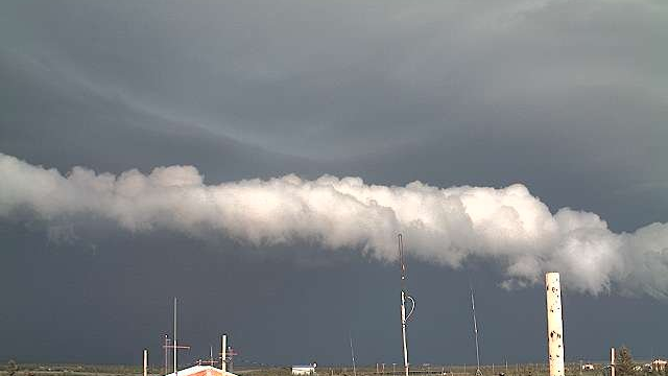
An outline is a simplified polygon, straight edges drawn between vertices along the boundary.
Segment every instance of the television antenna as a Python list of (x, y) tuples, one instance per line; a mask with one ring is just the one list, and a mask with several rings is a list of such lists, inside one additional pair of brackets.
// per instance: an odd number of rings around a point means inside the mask
[(173, 324), (173, 340), (171, 346), (166, 335), (165, 340), (165, 345), (163, 346), (166, 350), (169, 349), (173, 349), (173, 362), (174, 372), (175, 376), (178, 376), (178, 369), (177, 356), (178, 350), (184, 349), (186, 350), (190, 349), (190, 346), (184, 345), (178, 345), (177, 342), (177, 299), (175, 296), (174, 301)]

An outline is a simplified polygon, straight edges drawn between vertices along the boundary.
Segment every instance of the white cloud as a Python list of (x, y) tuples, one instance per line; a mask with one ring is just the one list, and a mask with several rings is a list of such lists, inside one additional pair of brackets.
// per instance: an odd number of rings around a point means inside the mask
[(496, 262), (502, 267), (508, 279), (501, 284), (507, 287), (522, 286), (539, 281), (542, 274), (550, 269), (560, 271), (566, 284), (575, 290), (593, 294), (605, 292), (642, 293), (665, 298), (668, 287), (668, 225), (659, 223), (644, 227), (633, 233), (615, 234), (597, 214), (564, 208), (552, 214), (547, 206), (519, 183), (505, 188), (469, 187), (436, 188), (416, 181), (404, 187), (368, 185), (356, 177), (338, 178), (326, 175), (311, 181), (291, 175), (265, 180), (254, 179), (206, 186), (197, 169), (191, 166), (158, 167), (146, 175), (136, 170), (130, 170), (119, 175), (99, 174), (81, 167), (74, 167), (65, 177), (55, 170), (33, 165), (0, 153), (0, 217), (8, 217), (19, 210), (28, 210), (40, 219), (60, 225), (80, 216), (110, 220), (129, 231), (148, 231), (158, 228), (173, 230), (196, 236), (212, 231), (256, 246), (310, 242), (329, 249), (350, 248), (362, 250), (380, 260), (394, 260), (396, 256), (396, 233), (405, 233), (411, 256), (452, 267), (459, 267), (471, 256)]

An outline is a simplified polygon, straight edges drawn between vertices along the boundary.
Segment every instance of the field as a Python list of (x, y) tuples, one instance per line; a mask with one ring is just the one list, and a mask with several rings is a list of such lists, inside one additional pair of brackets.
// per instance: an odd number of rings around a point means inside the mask
[[(18, 364), (18, 370), (13, 371), (13, 376), (134, 376), (141, 375), (142, 371), (141, 366), (115, 365), (54, 364)], [(547, 364), (534, 363), (532, 364), (487, 365), (480, 367), (484, 376), (498, 376), (503, 373), (507, 376), (548, 376)], [(464, 366), (434, 365), (415, 365), (411, 369), (411, 375), (422, 376), (432, 375), (437, 376), (475, 376), (475, 366), (468, 365)], [(233, 372), (241, 376), (290, 376), (290, 367), (265, 367), (263, 368), (236, 368)], [(375, 365), (370, 366), (357, 367), (356, 372), (357, 376), (402, 376), (399, 364), (396, 368), (396, 374), (392, 371), (393, 366), (386, 364), (384, 373), (381, 365), (378, 373)], [(603, 376), (602, 365), (597, 363), (595, 371), (581, 371), (578, 363), (566, 364), (566, 376)], [(317, 376), (353, 376), (353, 370), (351, 366), (339, 367), (319, 366)], [(11, 376), (10, 366), (6, 364), (0, 368), (0, 376)], [(162, 368), (149, 367), (149, 375), (154, 376), (162, 375)]]

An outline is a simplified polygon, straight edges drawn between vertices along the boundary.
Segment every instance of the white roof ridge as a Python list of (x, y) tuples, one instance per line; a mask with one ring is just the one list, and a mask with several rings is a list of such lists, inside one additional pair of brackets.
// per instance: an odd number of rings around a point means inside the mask
[[(189, 375), (207, 370), (214, 370), (221, 374), (224, 372), (220, 369), (209, 365), (194, 365), (187, 368), (178, 371), (178, 376), (186, 376)], [(239, 376), (228, 371), (226, 371), (224, 376)], [(177, 376), (173, 371), (172, 373), (163, 376)]]

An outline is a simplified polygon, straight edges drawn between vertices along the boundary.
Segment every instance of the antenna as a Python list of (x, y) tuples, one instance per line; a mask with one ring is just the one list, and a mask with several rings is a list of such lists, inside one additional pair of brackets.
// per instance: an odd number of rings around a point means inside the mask
[(352, 360), (353, 370), (353, 376), (357, 376), (356, 374), (356, 370), (355, 357), (353, 343), (352, 336), (353, 335), (349, 334), (350, 344)]
[(234, 357), (240, 354), (232, 347), (230, 346), (229, 345), (226, 351), (227, 356), (230, 370), (233, 372), (234, 370)]
[[(415, 307), (415, 301), (406, 291), (406, 269), (404, 259), (404, 251), (402, 234), (398, 234), (398, 243), (401, 274), (401, 314), (402, 336), (403, 345), (404, 365), (404, 370), (405, 376), (409, 376), (409, 369), (408, 354), (406, 332), (406, 325), (407, 321), (413, 314)], [(406, 300), (407, 299), (411, 301), (411, 307), (410, 311), (407, 315), (405, 306)]]
[(214, 347), (210, 346), (210, 356), (208, 360), (199, 360), (199, 365), (203, 365), (201, 364), (212, 366), (212, 367), (216, 365), (218, 363), (217, 359), (214, 358), (213, 353), (213, 348)]
[(177, 299), (178, 298), (174, 297), (173, 326), (173, 341), (174, 349), (173, 353), (174, 371), (175, 376), (179, 375), (178, 374), (177, 361), (177, 355), (178, 351), (177, 344)]
[[(177, 357), (177, 353), (179, 349), (190, 349), (190, 346), (184, 346), (186, 345), (179, 346), (177, 343), (177, 299), (175, 296), (174, 301), (174, 309), (173, 320), (174, 318), (173, 327), (173, 344), (169, 346), (169, 339), (167, 335), (165, 335), (165, 346), (164, 344), (163, 349), (164, 347), (167, 355), (167, 349), (173, 349), (173, 360), (174, 372), (175, 376), (178, 376)], [(167, 359), (166, 364), (167, 366)]]
[(476, 316), (475, 311), (475, 305), (474, 292), (472, 286), (471, 288), (471, 295), (472, 311), (474, 327), (475, 343), (476, 353), (477, 367), (475, 375), (478, 376), (482, 376), (482, 373), (480, 369), (479, 345), (478, 340), (478, 332)]

